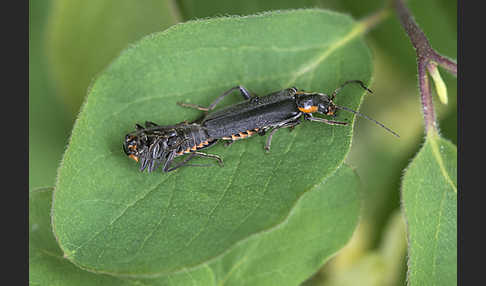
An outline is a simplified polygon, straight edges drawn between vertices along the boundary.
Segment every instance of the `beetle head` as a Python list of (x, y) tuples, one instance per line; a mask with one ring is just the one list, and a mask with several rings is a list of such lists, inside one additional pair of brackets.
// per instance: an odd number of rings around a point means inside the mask
[(151, 128), (144, 128), (137, 124), (136, 126), (137, 130), (126, 135), (123, 145), (123, 149), (126, 155), (137, 162), (141, 162), (140, 168), (142, 171), (148, 166), (150, 172), (154, 169), (157, 163), (164, 161), (168, 153), (172, 151), (177, 145), (179, 141), (178, 133), (175, 129)]

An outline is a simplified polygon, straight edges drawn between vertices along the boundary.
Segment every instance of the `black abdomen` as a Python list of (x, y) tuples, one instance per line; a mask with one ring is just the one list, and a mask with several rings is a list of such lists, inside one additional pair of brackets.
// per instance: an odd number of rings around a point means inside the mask
[(178, 147), (176, 151), (176, 155), (178, 156), (206, 148), (216, 143), (216, 140), (209, 138), (208, 134), (207, 134), (206, 130), (199, 125), (195, 124), (190, 124), (192, 125), (187, 125), (182, 128), (177, 132), (182, 135), (183, 140)]

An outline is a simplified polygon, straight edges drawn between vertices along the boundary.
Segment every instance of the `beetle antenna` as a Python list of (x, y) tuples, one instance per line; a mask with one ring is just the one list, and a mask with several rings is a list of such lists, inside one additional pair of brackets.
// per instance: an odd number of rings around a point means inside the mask
[(355, 83), (359, 84), (362, 88), (371, 94), (373, 93), (370, 89), (366, 87), (364, 83), (360, 80), (349, 80), (345, 82), (339, 87), (335, 90), (333, 92), (330, 97), (332, 101), (335, 97), (340, 91), (343, 87), (351, 83)]
[(336, 108), (348, 111), (349, 112), (351, 112), (366, 119), (371, 121), (375, 123), (383, 128), (397, 137), (400, 137), (397, 133), (387, 127), (383, 124), (363, 114), (356, 111), (343, 106), (337, 106), (336, 104)]

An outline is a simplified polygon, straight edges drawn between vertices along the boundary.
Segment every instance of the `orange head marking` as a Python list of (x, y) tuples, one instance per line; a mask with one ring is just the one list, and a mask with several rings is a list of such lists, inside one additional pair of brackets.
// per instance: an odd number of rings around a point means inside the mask
[(137, 146), (135, 145), (130, 145), (129, 144), (128, 149), (132, 151), (136, 151), (137, 150)]
[(298, 107), (298, 108), (301, 112), (308, 113), (313, 113), (318, 111), (318, 106), (316, 105), (312, 106), (304, 107)]

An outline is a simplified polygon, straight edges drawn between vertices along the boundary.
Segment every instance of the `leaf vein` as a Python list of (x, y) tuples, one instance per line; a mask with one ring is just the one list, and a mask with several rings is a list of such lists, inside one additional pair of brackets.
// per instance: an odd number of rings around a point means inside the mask
[(229, 272), (226, 274), (218, 285), (223, 286), (226, 282), (241, 265), (248, 259), (249, 255), (253, 253), (258, 247), (259, 243), (260, 245), (261, 240), (257, 240), (255, 244), (253, 245), (251, 250), (247, 251), (246, 254), (235, 263), (232, 266)]
[(439, 210), (438, 220), (434, 237), (435, 239), (435, 243), (433, 259), (432, 266), (432, 277), (435, 277), (435, 273), (437, 261), (437, 256), (438, 244), (439, 238), (438, 238), (440, 230), (441, 224), (441, 220), (444, 207), (444, 203), (446, 198), (446, 190), (443, 191), (443, 192)]
[(430, 144), (432, 151), (433, 154), (439, 166), (440, 170), (446, 181), (451, 187), (454, 192), (457, 193), (457, 188), (455, 184), (450, 177), (445, 167), (444, 160), (443, 162), (442, 157), (440, 154), (439, 147), (436, 140), (439, 136), (433, 135), (430, 139)]
[(235, 170), (232, 175), (227, 186), (225, 188), (222, 195), (216, 204), (211, 210), (208, 214), (208, 217), (206, 223), (197, 234), (186, 243), (186, 247), (189, 247), (192, 243), (206, 228), (210, 221), (211, 217), (216, 209), (220, 206), (221, 202), (224, 198), (225, 197), (227, 192), (230, 188), (234, 181), (234, 179), (239, 168), (241, 164), (242, 158), (247, 149), (246, 145), (243, 145), (243, 150), (240, 154), (240, 156), (238, 160), (238, 164), (236, 165)]
[[(167, 218), (170, 207), (172, 203), (172, 200), (174, 196), (175, 192), (175, 188), (172, 188), (172, 192), (169, 198), (169, 200), (167, 204), (167, 206), (164, 212), (164, 215), (161, 216), (158, 222), (154, 227), (150, 233), (145, 237), (140, 246), (137, 252), (140, 252), (143, 248), (150, 237), (154, 236), (153, 235), (158, 229), (164, 220)], [(130, 261), (136, 258), (134, 256)]]
[(365, 27), (363, 23), (358, 23), (343, 37), (336, 42), (330, 45), (325, 49), (323, 53), (305, 63), (298, 69), (294, 72), (292, 77), (288, 85), (294, 83), (299, 77), (308, 72), (314, 70), (324, 61), (335, 51), (339, 48), (345, 45), (366, 31)]
[(83, 247), (102, 233), (109, 227), (113, 225), (117, 221), (125, 214), (127, 210), (134, 206), (140, 201), (142, 200), (149, 194), (154, 190), (156, 190), (159, 186), (167, 181), (171, 176), (172, 175), (168, 174), (166, 179), (158, 183), (153, 187), (148, 190), (148, 191), (144, 193), (139, 197), (137, 197), (134, 201), (130, 203), (121, 211), (119, 215), (114, 218), (110, 223), (105, 226), (99, 231), (97, 232), (91, 237), (83, 243), (76, 248), (71, 251), (71, 255), (74, 255), (77, 251)]

